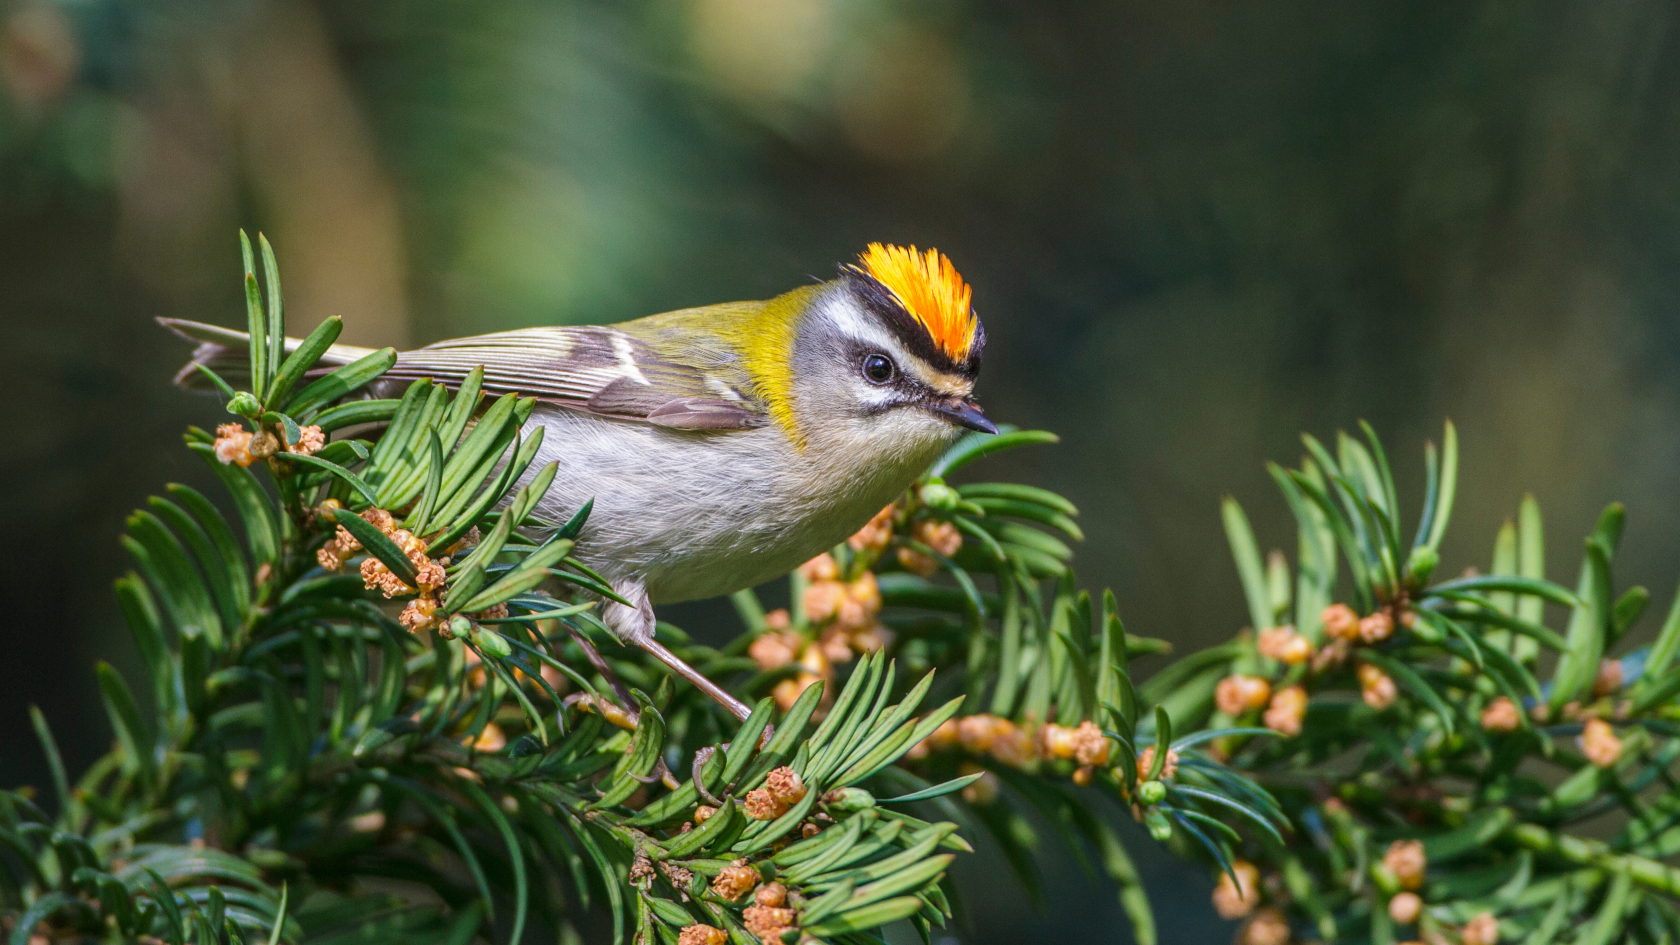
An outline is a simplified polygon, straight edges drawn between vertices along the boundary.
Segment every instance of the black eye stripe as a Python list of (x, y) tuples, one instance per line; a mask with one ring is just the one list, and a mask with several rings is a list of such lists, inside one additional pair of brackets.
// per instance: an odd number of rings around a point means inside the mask
[(983, 327), (975, 320), (975, 335), (966, 358), (958, 364), (935, 345), (927, 330), (908, 313), (890, 290), (857, 267), (841, 266), (842, 275), (848, 279), (854, 295), (865, 309), (911, 353), (938, 370), (956, 374), (972, 380), (979, 372), (981, 355), (985, 342)]

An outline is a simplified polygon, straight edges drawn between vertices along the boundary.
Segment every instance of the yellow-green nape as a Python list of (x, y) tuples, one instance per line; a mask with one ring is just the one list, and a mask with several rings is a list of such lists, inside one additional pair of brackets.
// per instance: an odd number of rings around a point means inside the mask
[(723, 331), (731, 347), (738, 352), (755, 394), (765, 402), (770, 416), (798, 447), (803, 448), (805, 440), (793, 411), (793, 350), (799, 318), (819, 291), (820, 286), (805, 286), (765, 301), (756, 316), (733, 323)]
[(930, 248), (924, 254), (914, 246), (906, 247), (872, 242), (859, 258), (859, 267), (892, 293), (909, 314), (927, 331), (935, 346), (957, 363), (966, 359), (974, 340), (977, 322), (971, 309), (971, 291), (948, 258), (937, 250)]

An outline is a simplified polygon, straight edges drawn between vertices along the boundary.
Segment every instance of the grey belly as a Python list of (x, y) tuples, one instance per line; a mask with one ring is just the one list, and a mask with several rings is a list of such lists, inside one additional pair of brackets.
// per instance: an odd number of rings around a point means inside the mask
[(773, 426), (730, 432), (678, 431), (640, 423), (609, 420), (550, 407), (534, 414), (531, 422), (547, 429), (536, 467), (558, 460), (556, 480), (538, 509), (547, 518), (563, 522), (591, 498), (595, 503), (574, 555), (612, 581), (641, 581), (655, 604), (716, 596), (770, 580), (838, 543), (893, 499), (915, 475), (874, 468), (862, 476), (827, 468), (796, 452), (783, 433)]

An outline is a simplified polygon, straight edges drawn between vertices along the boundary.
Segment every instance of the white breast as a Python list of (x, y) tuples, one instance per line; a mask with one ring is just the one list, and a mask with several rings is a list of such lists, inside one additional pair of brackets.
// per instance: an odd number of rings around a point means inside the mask
[(815, 437), (801, 453), (777, 425), (730, 432), (680, 431), (638, 422), (611, 420), (544, 404), (528, 423), (547, 428), (536, 467), (558, 460), (558, 476), (538, 512), (562, 522), (591, 497), (596, 502), (575, 554), (610, 580), (640, 579), (654, 604), (720, 595), (767, 581), (840, 542), (896, 496), (946, 447), (952, 432), (908, 416), (899, 430), (891, 423)]

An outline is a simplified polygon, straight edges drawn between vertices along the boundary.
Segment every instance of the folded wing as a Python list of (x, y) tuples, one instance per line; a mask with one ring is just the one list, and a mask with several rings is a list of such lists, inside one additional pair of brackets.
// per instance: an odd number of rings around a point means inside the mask
[(448, 383), (461, 381), (475, 366), (484, 366), (484, 389), (495, 392), (512, 391), (598, 415), (684, 429), (729, 430), (761, 426), (769, 419), (762, 403), (725, 377), (719, 366), (696, 363), (700, 358), (662, 352), (643, 340), (612, 326), (572, 326), (522, 329), (442, 342), (400, 355), (388, 378), (429, 378)]
[[(383, 380), (408, 381), (427, 378), (455, 387), (477, 366), (484, 367), (483, 390), (494, 393), (514, 392), (587, 413), (681, 429), (739, 431), (768, 423), (768, 413), (721, 352), (663, 350), (614, 326), (569, 326), (521, 329), (446, 341), (402, 354)], [(219, 372), (229, 383), (245, 383), (247, 338), (244, 332), (184, 320), (160, 318), (159, 322), (182, 337), (200, 344), (192, 360)], [(372, 350), (336, 344), (323, 359), (323, 365), (347, 364)], [(205, 389), (208, 382), (189, 364), (175, 380), (188, 389)], [(297, 347), (297, 339), (286, 339), (287, 352)]]

